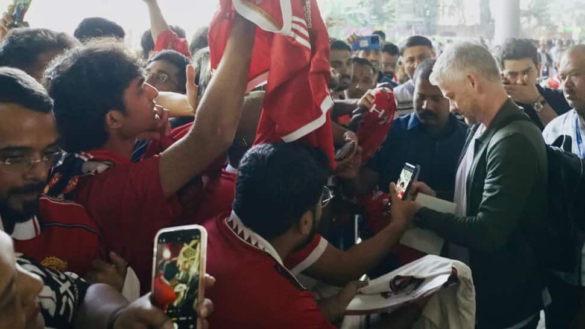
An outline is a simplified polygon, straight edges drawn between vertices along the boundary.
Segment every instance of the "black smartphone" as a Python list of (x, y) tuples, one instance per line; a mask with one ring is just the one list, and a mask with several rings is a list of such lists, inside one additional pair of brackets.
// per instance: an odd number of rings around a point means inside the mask
[[(397, 181), (396, 186), (398, 197), (401, 200), (409, 193), (412, 183), (416, 181), (420, 172), (420, 166), (407, 163), (406, 162), (401, 172)], [(387, 208), (387, 212), (390, 213), (391, 207), (391, 200), (388, 201)]]
[(197, 307), (204, 298), (204, 286), (207, 240), (207, 231), (200, 225), (190, 225), (164, 229), (159, 231), (155, 238), (153, 269), (152, 291), (154, 304), (163, 310), (172, 321), (177, 329), (195, 329), (197, 325)]
[(13, 21), (10, 27), (12, 28), (16, 27), (20, 27), (24, 21), (24, 18), (32, 2), (32, 0), (14, 0), (13, 5), (13, 10), (11, 14)]

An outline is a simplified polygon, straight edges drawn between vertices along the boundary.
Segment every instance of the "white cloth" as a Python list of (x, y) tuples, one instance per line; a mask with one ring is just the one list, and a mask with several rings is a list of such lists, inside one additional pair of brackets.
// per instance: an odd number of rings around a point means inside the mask
[[(461, 216), (467, 216), (467, 181), (475, 156), (475, 145), (476, 141), (483, 133), (486, 129), (484, 125), (481, 125), (478, 129), (470, 142), (463, 158), (458, 168), (456, 176), (456, 182), (454, 196), (454, 200), (457, 206), (455, 212), (456, 215)], [(451, 243), (449, 245), (449, 257), (460, 261), (470, 265), (469, 255), (469, 251), (467, 248)]]
[(404, 115), (408, 115), (414, 111), (413, 101), (414, 95), (414, 91), (415, 87), (413, 82), (414, 81), (410, 80), (405, 83), (395, 88), (394, 89), (394, 93), (397, 105), (397, 110), (395, 115), (395, 119), (396, 119)]
[[(575, 121), (578, 120), (579, 124), (579, 129), (583, 138), (585, 138), (585, 123), (583, 119), (575, 110), (571, 110), (563, 115), (556, 118), (546, 126), (543, 132), (543, 136), (546, 143), (550, 144), (554, 143), (557, 138), (562, 135), (567, 135), (571, 137), (572, 141), (572, 153), (578, 155), (579, 155), (579, 150), (576, 133)], [(574, 285), (579, 285), (585, 288), (585, 242), (581, 247), (581, 251), (580, 278), (572, 274), (556, 272), (556, 275), (568, 283)], [(583, 151), (585, 153), (585, 145), (582, 145)]]
[(132, 268), (128, 267), (122, 291), (122, 295), (130, 302), (132, 302), (140, 298), (140, 282), (136, 274)]
[[(446, 328), (473, 329), (475, 325), (475, 291), (471, 271), (468, 266), (460, 262), (438, 256), (428, 255), (423, 258), (402, 267), (388, 274), (370, 282), (369, 286), (360, 289), (361, 295), (356, 296), (349, 306), (347, 311), (364, 310), (375, 310), (381, 308), (393, 310), (430, 293), (435, 292), (427, 304), (420, 319), (413, 328), (418, 329), (441, 329)], [(396, 290), (394, 283), (401, 282), (396, 277), (408, 277), (425, 280), (412, 287), (408, 286)], [(346, 316), (347, 325), (342, 326), (342, 328), (362, 328), (355, 320), (356, 316)], [(458, 281), (445, 289), (444, 285), (455, 269)], [(387, 297), (379, 296), (382, 291), (393, 294)]]

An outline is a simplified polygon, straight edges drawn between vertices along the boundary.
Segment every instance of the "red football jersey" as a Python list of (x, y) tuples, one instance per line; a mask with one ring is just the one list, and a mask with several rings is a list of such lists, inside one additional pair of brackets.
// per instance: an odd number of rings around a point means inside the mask
[(152, 253), (155, 234), (162, 228), (174, 225), (176, 217), (181, 213), (182, 207), (177, 196), (167, 199), (163, 194), (159, 171), (159, 156), (146, 159), (138, 163), (133, 163), (128, 159), (114, 152), (102, 149), (82, 153), (77, 156), (88, 160), (83, 165), (86, 175), (74, 178), (75, 186), (71, 186), (69, 194), (73, 200), (85, 206), (90, 216), (94, 219), (103, 235), (105, 243), (108, 248), (126, 259), (135, 271), (140, 281), (142, 294), (151, 290)]
[(46, 267), (63, 272), (72, 272), (84, 277), (92, 267), (92, 262), (97, 259), (105, 261), (107, 252), (102, 242), (98, 226), (89, 216), (84, 207), (79, 204), (69, 201), (57, 200), (43, 195), (39, 201), (40, 215), (41, 221), (36, 217), (27, 222), (16, 224), (12, 235), (16, 251), (25, 255), (39, 262)]
[(300, 250), (289, 256), (284, 260), (284, 264), (296, 277), (315, 263), (324, 253), (328, 245), (328, 241), (319, 234), (316, 234), (309, 244)]
[(322, 148), (334, 165), (334, 150), (329, 109), (333, 106), (333, 101), (329, 93), (328, 84), (330, 77), (329, 54), (329, 38), (326, 27), (321, 18), (319, 9), (315, 0), (258, 1), (254, 0), (220, 0), (221, 8), (212, 21), (209, 32), (211, 65), (213, 69), (217, 68), (223, 55), (232, 24), (233, 10), (258, 25), (249, 75), (248, 91), (267, 82), (262, 114), (260, 120), (255, 143), (274, 142), (280, 141), (291, 142), (301, 139), (310, 145)]
[(189, 49), (189, 45), (186, 39), (179, 38), (176, 33), (169, 29), (158, 35), (155, 45), (154, 50), (156, 52), (169, 49), (174, 50), (190, 58), (191, 56)]
[(375, 99), (373, 104), (367, 111), (367, 113), (357, 133), (359, 143), (363, 150), (362, 157), (364, 162), (368, 160), (373, 155), (383, 142), (393, 122), (396, 111), (396, 102), (393, 92), (387, 88), (380, 88), (375, 90)]
[(279, 255), (269, 243), (258, 235), (246, 228), (236, 216), (232, 215), (229, 219), (219, 218), (207, 224), (208, 238), (208, 252), (207, 271), (221, 283), (205, 292), (214, 303), (214, 314), (209, 320), (211, 328), (276, 328), (283, 329), (304, 328), (311, 329), (324, 328), (331, 329), (336, 328), (328, 322), (319, 309), (312, 294), (303, 287), (283, 265)]
[(215, 219), (220, 215), (231, 212), (235, 196), (235, 185), (237, 177), (237, 170), (230, 167), (223, 169), (220, 176), (210, 181), (206, 186), (201, 196), (200, 206), (193, 219), (193, 223), (203, 225), (209, 221)]

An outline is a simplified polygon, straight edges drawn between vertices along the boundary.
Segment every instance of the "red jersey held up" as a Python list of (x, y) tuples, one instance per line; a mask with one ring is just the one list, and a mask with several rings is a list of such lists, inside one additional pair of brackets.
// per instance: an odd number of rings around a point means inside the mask
[(363, 150), (362, 159), (365, 162), (373, 155), (383, 142), (389, 130), (393, 123), (396, 110), (396, 102), (393, 92), (387, 88), (380, 88), (375, 90), (375, 99), (372, 106), (368, 109), (365, 118), (357, 132), (358, 139), (359, 143)]
[(189, 49), (189, 45), (186, 39), (181, 38), (180, 39), (176, 33), (169, 29), (165, 31), (158, 35), (155, 45), (154, 50), (155, 52), (159, 52), (166, 49), (174, 50), (184, 55), (189, 58), (192, 58)]
[(301, 139), (309, 145), (323, 149), (334, 166), (334, 148), (329, 109), (334, 105), (327, 86), (330, 78), (329, 53), (329, 37), (315, 0), (292, 0), (270, 1), (240, 0), (220, 0), (221, 8), (212, 21), (209, 32), (211, 65), (213, 69), (217, 68), (223, 55), (231, 29), (234, 10), (258, 26), (256, 35), (249, 76), (248, 91), (267, 82), (262, 114), (259, 123), (255, 144), (280, 141), (291, 142)]
[(54, 199), (44, 195), (39, 199), (40, 215), (26, 222), (16, 224), (12, 236), (15, 246), (15, 250), (39, 262), (44, 266), (60, 272), (72, 272), (84, 277), (92, 268), (92, 262), (97, 259), (105, 261), (107, 252), (102, 244), (99, 228), (89, 216), (84, 207), (74, 202)]
[(207, 224), (208, 237), (208, 258), (207, 271), (222, 283), (205, 293), (214, 303), (214, 315), (209, 320), (211, 328), (265, 328), (294, 329), (299, 328), (314, 329), (321, 328), (334, 329), (335, 327), (329, 323), (319, 309), (312, 294), (303, 287), (283, 265), (280, 256), (268, 242), (245, 226), (233, 212), (230, 218), (219, 218)]

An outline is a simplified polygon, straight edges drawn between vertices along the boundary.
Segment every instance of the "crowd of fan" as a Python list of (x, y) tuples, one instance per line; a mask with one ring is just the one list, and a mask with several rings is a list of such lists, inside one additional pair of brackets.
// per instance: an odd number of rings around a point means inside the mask
[[(554, 165), (548, 161), (546, 146), (562, 136), (571, 136), (567, 151), (584, 159), (582, 137), (585, 132), (585, 45), (512, 39), (491, 49), (476, 42), (457, 42), (441, 51), (425, 36), (411, 36), (399, 47), (385, 40), (384, 32), (376, 32), (383, 44), (379, 50), (351, 51), (357, 35), (344, 40), (331, 39), (329, 57), (333, 103), (330, 115), (337, 162), (332, 167), (323, 151), (297, 142), (254, 145), (266, 94), (262, 86), (247, 91), (256, 25), (236, 14), (219, 68), (211, 70), (208, 27), (197, 32), (189, 43), (182, 28), (167, 24), (156, 0), (144, 0), (151, 17), (151, 29), (143, 34), (141, 55), (124, 46), (124, 28), (103, 18), (84, 18), (72, 36), (42, 28), (10, 28), (9, 14), (0, 21), (0, 235), (0, 328), (174, 328), (151, 296), (153, 236), (162, 228), (187, 224), (203, 224), (209, 233), (206, 300), (199, 304), (200, 328), (334, 328), (342, 322), (345, 309), (363, 284), (359, 280), (366, 273), (371, 279), (405, 265), (399, 243), (403, 233), (413, 225), (432, 231), (447, 241), (441, 255), (461, 261), (471, 267), (476, 293), (476, 328), (536, 328), (544, 309), (547, 328), (585, 328), (585, 233), (577, 224), (566, 255), (549, 255), (555, 248), (546, 242), (550, 197), (565, 185), (548, 179)], [(385, 316), (370, 328), (409, 328), (422, 316), (424, 301)], [(419, 164), (421, 171), (408, 196), (401, 200), (394, 185), (405, 163)], [(457, 203), (455, 214), (438, 213), (413, 201), (419, 192)], [(309, 290), (317, 283), (341, 288), (333, 295), (318, 297)], [(571, 258), (571, 267), (564, 270), (548, 266), (547, 258)], [(391, 216), (384, 210), (391, 199)]]

